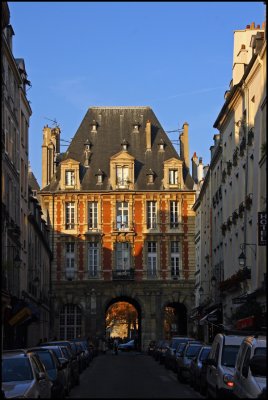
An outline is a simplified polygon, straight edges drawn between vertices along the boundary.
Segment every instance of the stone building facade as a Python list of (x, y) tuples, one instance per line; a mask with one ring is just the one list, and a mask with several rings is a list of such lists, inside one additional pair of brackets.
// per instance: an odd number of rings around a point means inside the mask
[[(48, 336), (49, 330), (49, 302), (48, 298), (50, 265), (51, 252), (48, 246), (48, 233), (46, 223), (42, 218), (42, 212), (37, 198), (33, 198), (29, 185), (34, 186), (36, 182), (31, 172), (28, 176), (29, 142), (28, 138), (30, 119), (32, 112), (26, 93), (27, 87), (31, 85), (27, 78), (27, 74), (24, 60), (13, 56), (12, 40), (14, 32), (10, 23), (10, 12), (7, 2), (1, 3), (2, 19), (1, 33), (2, 47), (1, 57), (2, 69), (2, 129), (1, 138), (2, 174), (1, 178), (2, 190), (1, 258), (2, 339), (1, 348), (8, 349), (35, 345), (41, 337)], [(40, 187), (35, 187), (36, 192)], [(35, 292), (34, 285), (38, 288)]]
[[(145, 348), (150, 340), (157, 339), (177, 333), (189, 333), (192, 324), (188, 322), (188, 312), (192, 308), (195, 260), (194, 245), (195, 214), (192, 209), (195, 199), (194, 183), (189, 171), (188, 124), (184, 124), (180, 137), (181, 149), (180, 157), (150, 107), (93, 107), (88, 110), (65, 154), (60, 153), (60, 129), (45, 127), (43, 131), (43, 174), (40, 195), (45, 216), (51, 229), (51, 244), (53, 251), (52, 274), (54, 335), (61, 338), (68, 338), (79, 335), (94, 337), (106, 334), (105, 317), (110, 305), (123, 300), (133, 305), (138, 312), (139, 324), (139, 345)], [(171, 330), (165, 330), (165, 309), (168, 305), (174, 310), (176, 320)]]
[[(265, 25), (261, 28), (253, 23), (243, 30), (235, 31), (234, 38), (233, 70), (230, 88), (224, 95), (225, 102), (214, 124), (219, 131), (214, 137), (214, 144), (211, 148), (211, 162), (203, 185), (194, 207), (195, 212), (204, 207), (208, 197), (211, 216), (211, 227), (208, 239), (210, 243), (209, 259), (210, 265), (206, 265), (206, 254), (201, 257), (201, 268), (209, 274), (206, 278), (210, 302), (219, 305), (219, 314), (212, 314), (213, 310), (208, 306), (196, 320), (203, 326), (206, 336), (211, 327), (219, 328), (223, 324), (225, 328), (250, 329), (259, 329), (266, 324), (265, 319), (266, 312), (265, 289), (266, 241), (266, 222), (267, 218), (266, 203), (266, 184), (263, 179), (267, 172), (266, 165), (266, 43), (264, 31)], [(207, 223), (201, 219), (200, 231), (203, 236), (207, 231)]]

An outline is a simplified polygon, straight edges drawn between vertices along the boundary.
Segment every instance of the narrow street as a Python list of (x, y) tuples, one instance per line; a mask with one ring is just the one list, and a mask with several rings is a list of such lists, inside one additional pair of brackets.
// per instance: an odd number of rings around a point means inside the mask
[(185, 384), (179, 383), (174, 372), (168, 370), (157, 362), (150, 356), (139, 353), (120, 353), (116, 356), (110, 353), (96, 357), (87, 369), (80, 375), (80, 385), (72, 389), (68, 398), (166, 398), (205, 398), (192, 389), (189, 385)]

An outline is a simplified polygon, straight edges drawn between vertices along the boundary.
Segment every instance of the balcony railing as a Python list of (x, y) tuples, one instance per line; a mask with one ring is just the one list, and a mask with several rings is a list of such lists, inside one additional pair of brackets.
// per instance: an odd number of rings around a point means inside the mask
[(113, 231), (131, 232), (133, 232), (135, 230), (135, 226), (134, 224), (118, 223), (114, 223), (113, 226)]
[(113, 270), (112, 273), (113, 280), (134, 280), (134, 269), (132, 268), (124, 270), (121, 269), (119, 270)]

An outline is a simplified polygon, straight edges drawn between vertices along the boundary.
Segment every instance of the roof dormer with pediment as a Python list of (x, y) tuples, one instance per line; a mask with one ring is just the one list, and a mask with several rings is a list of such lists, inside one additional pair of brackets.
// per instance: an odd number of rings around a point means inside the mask
[[(80, 190), (90, 191), (120, 189), (136, 190), (140, 191), (153, 190), (178, 189), (179, 186), (168, 185), (167, 168), (171, 164), (177, 167), (178, 173), (174, 172), (174, 182), (179, 181), (182, 188), (192, 190), (194, 183), (188, 170), (184, 165), (174, 146), (150, 107), (92, 107), (88, 110), (59, 165), (56, 173), (48, 186), (44, 187), (44, 191), (56, 191), (64, 188), (65, 171), (73, 167), (76, 171), (75, 188), (78, 188), (80, 182)], [(85, 162), (85, 143), (90, 143), (90, 156)], [(148, 185), (148, 170), (155, 172)], [(102, 177), (101, 182), (96, 177), (101, 169)], [(123, 184), (115, 183), (121, 177)], [(93, 125), (97, 128), (92, 129)]]

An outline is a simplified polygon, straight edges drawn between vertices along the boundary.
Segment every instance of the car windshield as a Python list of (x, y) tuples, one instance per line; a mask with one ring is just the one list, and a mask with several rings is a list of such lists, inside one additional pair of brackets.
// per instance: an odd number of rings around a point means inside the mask
[(62, 357), (62, 356), (61, 352), (59, 348), (53, 348), (52, 350), (56, 355), (58, 358)]
[(222, 355), (221, 364), (227, 367), (234, 367), (235, 365), (236, 357), (239, 350), (240, 345), (225, 345), (223, 348)]
[(66, 359), (67, 358), (69, 360), (71, 356), (70, 353), (69, 353), (67, 348), (62, 348), (63, 353)]
[(201, 352), (200, 357), (200, 361), (203, 361), (207, 359), (209, 352), (210, 354), (210, 350), (209, 348), (207, 349), (203, 349)]
[(266, 355), (266, 351), (267, 351), (266, 347), (257, 347), (256, 349), (255, 347), (254, 355)]
[(177, 352), (180, 353), (182, 353), (186, 346), (186, 343), (183, 343), (179, 344), (179, 345), (177, 349)]
[(30, 364), (29, 359), (25, 357), (26, 358), (21, 358), (3, 359), (2, 362), (2, 382), (22, 381), (33, 380), (33, 376), (32, 371)]
[(40, 352), (42, 351), (38, 352), (37, 353), (39, 357), (43, 363), (46, 369), (46, 370), (50, 370), (55, 369), (55, 367), (54, 362), (50, 353), (48, 352)]
[(190, 345), (186, 351), (186, 356), (190, 358), (192, 358), (196, 356), (202, 346), (203, 345), (197, 346), (199, 345)]

